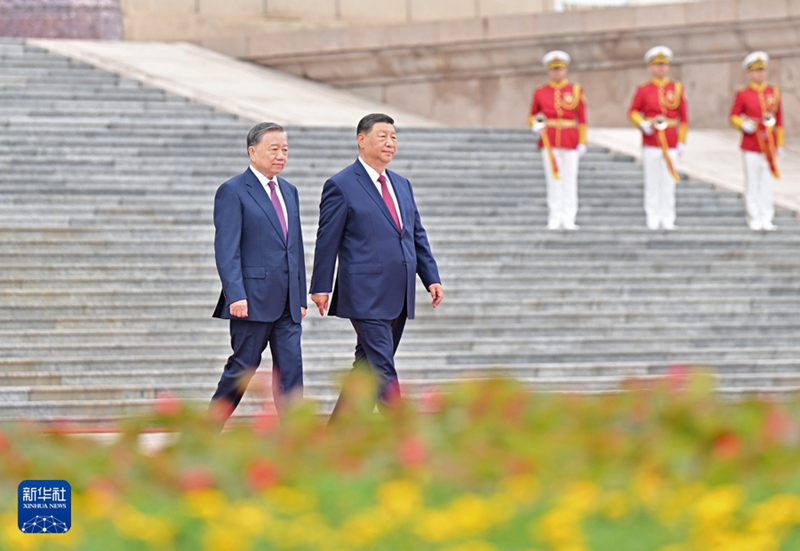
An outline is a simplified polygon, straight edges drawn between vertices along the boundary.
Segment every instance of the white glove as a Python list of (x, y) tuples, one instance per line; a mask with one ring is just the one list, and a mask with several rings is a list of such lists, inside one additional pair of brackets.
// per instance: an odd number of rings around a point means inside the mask
[(541, 129), (536, 127), (536, 125), (531, 126), (531, 131), (535, 141), (539, 141), (541, 134)]
[(756, 125), (752, 120), (748, 119), (743, 122), (741, 128), (742, 131), (747, 134), (754, 134), (757, 128)]
[(682, 143), (683, 142), (678, 142), (677, 145), (677, 154), (678, 158), (682, 158), (685, 153), (686, 148), (686, 144)]
[(778, 158), (782, 157), (784, 153), (784, 148), (782, 147), (778, 147), (776, 151), (776, 154)]
[(646, 136), (650, 136), (653, 135), (654, 131), (652, 122), (645, 120), (643, 120), (639, 125), (639, 126), (641, 130)]
[(579, 158), (583, 156), (586, 153), (587, 149), (586, 145), (582, 144), (578, 144), (577, 149), (578, 156)]

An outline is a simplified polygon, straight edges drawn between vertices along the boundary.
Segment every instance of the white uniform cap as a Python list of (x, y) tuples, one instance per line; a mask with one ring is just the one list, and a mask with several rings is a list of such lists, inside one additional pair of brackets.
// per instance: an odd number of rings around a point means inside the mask
[(547, 52), (542, 59), (543, 65), (548, 69), (568, 66), (571, 60), (570, 56), (565, 51), (558, 50)]
[(645, 62), (650, 63), (669, 63), (673, 56), (673, 52), (669, 47), (663, 46), (656, 46), (646, 51), (644, 58)]
[(761, 69), (766, 68), (769, 61), (769, 57), (767, 53), (762, 51), (756, 51), (751, 53), (745, 57), (742, 64), (743, 68), (747, 70), (756, 69)]

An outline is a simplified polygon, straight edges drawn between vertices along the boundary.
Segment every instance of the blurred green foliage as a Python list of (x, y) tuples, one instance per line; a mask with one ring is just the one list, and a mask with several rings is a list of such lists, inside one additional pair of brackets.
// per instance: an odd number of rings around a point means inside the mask
[[(403, 402), (385, 417), (347, 411), (330, 427), (308, 403), (299, 405), (280, 423), (266, 415), (220, 434), (206, 414), (174, 399), (161, 401), (150, 415), (126, 419), (112, 444), (41, 430), (26, 424), (3, 426), (0, 436), (0, 550), (73, 549), (82, 551), (173, 550), (234, 551), (238, 550), (601, 551), (791, 551), (800, 549), (800, 399), (729, 401), (715, 394), (713, 377), (676, 368), (660, 381), (631, 381), (625, 393), (598, 395), (569, 395), (531, 392), (509, 379), (466, 382), (425, 394), (420, 400)], [(73, 487), (73, 528), (65, 535), (21, 534), (16, 525), (16, 487), (25, 479), (65, 479)], [(154, 428), (175, 434), (174, 442), (155, 449), (141, 449), (139, 436)]]

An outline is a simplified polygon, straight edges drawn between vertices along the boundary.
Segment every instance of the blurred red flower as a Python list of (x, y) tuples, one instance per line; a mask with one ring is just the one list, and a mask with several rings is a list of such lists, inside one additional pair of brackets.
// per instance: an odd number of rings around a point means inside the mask
[(689, 376), (689, 367), (683, 364), (676, 364), (668, 367), (666, 371), (666, 379), (668, 387), (672, 390), (683, 390), (686, 386)]
[(186, 492), (211, 488), (215, 485), (213, 473), (207, 468), (202, 466), (196, 466), (185, 469), (179, 476), (179, 487)]
[(723, 459), (733, 459), (740, 455), (742, 448), (741, 438), (732, 433), (728, 432), (722, 434), (715, 439), (712, 448), (712, 453), (716, 458)]
[(414, 436), (410, 436), (402, 441), (398, 447), (398, 458), (403, 465), (407, 467), (413, 467), (422, 465), (427, 460), (428, 454), (427, 446), (423, 440)]
[(181, 401), (179, 397), (170, 391), (162, 391), (164, 392), (159, 392), (155, 401), (155, 409), (158, 415), (168, 417), (173, 417), (179, 415), (181, 408)]
[(271, 462), (264, 459), (256, 459), (251, 462), (246, 471), (246, 479), (248, 486), (257, 491), (260, 491), (276, 485), (279, 479), (279, 472), (276, 466)]

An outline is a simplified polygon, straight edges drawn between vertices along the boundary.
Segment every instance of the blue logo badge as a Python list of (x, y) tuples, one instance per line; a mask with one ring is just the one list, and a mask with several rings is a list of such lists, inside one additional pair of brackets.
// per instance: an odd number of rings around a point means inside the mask
[(71, 487), (68, 482), (61, 480), (25, 480), (18, 485), (18, 528), (25, 533), (65, 533), (71, 529)]

